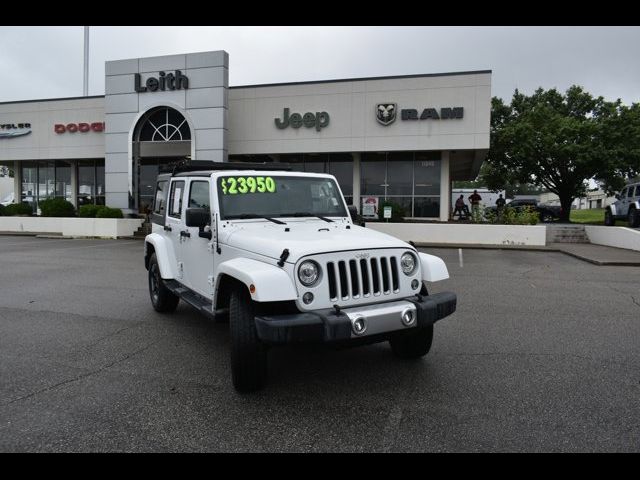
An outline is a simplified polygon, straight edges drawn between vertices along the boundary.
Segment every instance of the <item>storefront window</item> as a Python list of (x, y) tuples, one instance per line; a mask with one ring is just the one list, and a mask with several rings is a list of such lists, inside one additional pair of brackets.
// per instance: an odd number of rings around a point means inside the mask
[(347, 203), (351, 205), (350, 200), (353, 194), (353, 156), (349, 153), (338, 153), (329, 155), (329, 166), (328, 173), (329, 173), (335, 176), (342, 191), (344, 196), (347, 198)]
[(104, 188), (105, 177), (104, 168), (104, 160), (80, 160), (78, 163), (78, 183), (77, 200), (78, 206), (88, 204), (105, 205)]
[(439, 206), (440, 198), (438, 197), (414, 197), (414, 217), (439, 217), (440, 211), (440, 204)]
[(384, 197), (386, 184), (386, 153), (364, 153), (361, 158), (361, 195), (376, 195)]
[(45, 199), (55, 197), (55, 162), (51, 161), (42, 161), (38, 163), (38, 201), (41, 201)]
[(22, 181), (22, 187), (21, 202), (29, 203), (35, 211), (37, 200), (37, 186), (38, 182), (37, 177), (37, 164), (33, 163), (27, 164), (23, 163), (21, 175)]
[(439, 152), (418, 152), (415, 156), (415, 161), (414, 178), (415, 186), (414, 195), (440, 195), (440, 156)]
[(315, 173), (327, 173), (327, 165), (328, 155), (324, 154), (305, 154), (304, 159), (305, 171)]
[(58, 161), (55, 166), (55, 196), (58, 197), (63, 198), (68, 201), (72, 201), (71, 172), (71, 166), (68, 162)]
[(402, 195), (412, 196), (413, 192), (413, 152), (393, 152), (388, 154), (387, 161), (387, 196)]

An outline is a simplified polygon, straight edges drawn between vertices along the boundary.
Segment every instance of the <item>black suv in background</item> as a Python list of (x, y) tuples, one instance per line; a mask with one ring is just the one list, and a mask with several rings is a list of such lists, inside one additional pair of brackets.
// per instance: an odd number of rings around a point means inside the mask
[[(526, 207), (533, 207), (538, 211), (541, 222), (551, 222), (557, 219), (559, 219), (562, 213), (562, 207), (560, 206), (549, 205), (541, 203), (534, 199), (516, 199), (506, 204), (504, 208), (513, 208), (517, 210), (520, 210)], [(497, 206), (486, 207), (493, 212), (497, 212)]]

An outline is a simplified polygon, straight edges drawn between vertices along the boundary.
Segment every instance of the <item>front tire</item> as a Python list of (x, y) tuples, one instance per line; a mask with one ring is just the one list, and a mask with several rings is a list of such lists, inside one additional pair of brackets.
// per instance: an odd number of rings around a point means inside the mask
[(427, 327), (416, 329), (410, 332), (401, 332), (397, 334), (389, 340), (393, 353), (397, 358), (410, 359), (416, 359), (425, 356), (430, 350), (433, 338), (433, 325)]
[(267, 377), (267, 355), (266, 346), (258, 339), (255, 323), (255, 312), (254, 305), (245, 286), (238, 286), (231, 293), (230, 308), (231, 358), (232, 381), (236, 390), (242, 393), (260, 390), (265, 386)]
[(612, 226), (615, 224), (615, 220), (613, 217), (611, 210), (607, 209), (605, 212), (604, 223), (605, 226)]
[(148, 279), (149, 289), (152, 305), (155, 310), (162, 313), (170, 313), (175, 311), (180, 299), (169, 290), (165, 286), (160, 274), (160, 268), (155, 253), (153, 253), (149, 261)]

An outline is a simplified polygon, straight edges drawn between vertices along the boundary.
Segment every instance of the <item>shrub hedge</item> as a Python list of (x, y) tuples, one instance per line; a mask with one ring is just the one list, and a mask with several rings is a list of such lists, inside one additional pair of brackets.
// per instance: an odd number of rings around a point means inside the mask
[(75, 217), (75, 208), (72, 203), (62, 198), (51, 198), (39, 202), (39, 206), (41, 211), (41, 216), (46, 217)]
[(106, 207), (104, 205), (100, 205), (86, 204), (88, 205), (83, 205), (79, 207), (78, 212), (78, 216), (81, 217), (95, 218), (98, 211)]
[(27, 203), (14, 203), (5, 207), (4, 214), (7, 216), (11, 216), (26, 215), (30, 216), (34, 213), (31, 205)]
[(98, 210), (95, 216), (97, 218), (123, 218), (123, 214), (121, 209), (108, 207), (104, 206)]

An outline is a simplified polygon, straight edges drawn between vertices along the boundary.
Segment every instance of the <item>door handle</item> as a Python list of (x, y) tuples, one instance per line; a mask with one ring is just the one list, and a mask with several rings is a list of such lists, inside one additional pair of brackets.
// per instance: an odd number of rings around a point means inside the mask
[(171, 226), (167, 225), (165, 225), (164, 228), (165, 231), (172, 231), (172, 230)]
[(184, 231), (180, 231), (180, 236), (183, 237), (190, 237), (191, 235), (189, 231), (183, 230)]

